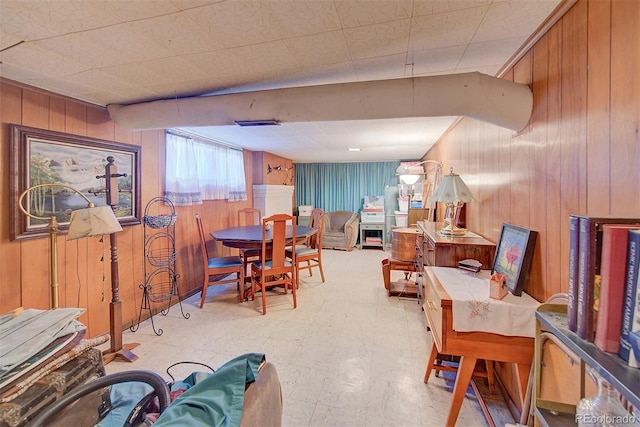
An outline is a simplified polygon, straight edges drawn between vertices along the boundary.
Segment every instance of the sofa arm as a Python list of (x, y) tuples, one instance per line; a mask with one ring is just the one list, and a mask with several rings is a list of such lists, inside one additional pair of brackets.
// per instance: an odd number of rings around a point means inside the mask
[(356, 213), (354, 213), (349, 220), (345, 223), (344, 230), (347, 243), (347, 249), (349, 250), (354, 247), (355, 247), (358, 236), (359, 226), (359, 215)]

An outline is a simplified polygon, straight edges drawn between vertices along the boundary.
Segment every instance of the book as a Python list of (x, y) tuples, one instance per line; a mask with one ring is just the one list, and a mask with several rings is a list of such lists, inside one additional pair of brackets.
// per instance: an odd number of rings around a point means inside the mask
[(597, 292), (596, 285), (600, 275), (600, 266), (602, 243), (602, 225), (607, 224), (640, 224), (640, 218), (595, 217), (584, 215), (577, 215), (580, 216), (578, 267), (577, 335), (586, 341), (593, 342), (595, 338), (596, 318), (594, 307)]
[(622, 315), (620, 337), (618, 353), (621, 358), (631, 365), (631, 347), (630, 334), (635, 321), (640, 321), (639, 319), (635, 319), (636, 315), (640, 318), (640, 308), (637, 303), (637, 299), (640, 297), (638, 287), (638, 271), (640, 267), (640, 230), (629, 230), (628, 240), (627, 263), (625, 278), (625, 284), (624, 303)]
[(458, 262), (458, 268), (474, 272), (478, 272), (481, 270), (482, 264), (480, 261), (473, 259), (465, 259)]
[(595, 339), (594, 344), (603, 351), (617, 353), (620, 340), (620, 336), (625, 288), (625, 278), (627, 263), (629, 229), (638, 228), (638, 225), (618, 224), (603, 224), (601, 263), (600, 273), (601, 281)]
[(568, 271), (568, 293), (567, 316), (568, 328), (575, 333), (577, 330), (577, 311), (578, 289), (578, 268), (579, 236), (579, 217), (574, 215), (570, 215), (569, 222), (569, 248)]

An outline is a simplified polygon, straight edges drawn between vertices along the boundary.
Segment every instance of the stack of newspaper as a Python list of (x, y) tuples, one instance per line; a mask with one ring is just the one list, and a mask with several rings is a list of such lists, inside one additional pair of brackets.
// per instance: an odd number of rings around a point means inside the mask
[(85, 340), (86, 326), (76, 319), (86, 311), (80, 308), (59, 308), (50, 310), (29, 309), (0, 315), (0, 403), (9, 401), (21, 394), (31, 385), (48, 373), (58, 368), (85, 351), (108, 340), (108, 335), (95, 339)]

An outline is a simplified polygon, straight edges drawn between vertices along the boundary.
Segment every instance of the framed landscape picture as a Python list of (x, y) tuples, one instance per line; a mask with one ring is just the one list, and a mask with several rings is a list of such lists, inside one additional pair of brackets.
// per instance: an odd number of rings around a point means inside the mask
[(522, 292), (527, 275), (529, 271), (537, 236), (537, 232), (511, 224), (503, 223), (499, 240), (497, 246), (491, 273), (497, 272), (505, 276), (507, 281), (507, 286), (510, 292), (516, 296), (520, 296)]
[[(48, 220), (31, 218), (23, 213), (18, 206), (19, 199), (25, 190), (40, 184), (55, 183), (71, 187), (89, 198), (95, 206), (106, 205), (106, 181), (104, 175), (108, 157), (112, 157), (117, 168), (118, 201), (113, 210), (122, 226), (141, 223), (140, 201), (140, 155), (141, 147), (93, 138), (16, 125), (11, 125), (10, 163), (11, 213), (11, 240), (48, 236)], [(87, 203), (81, 196), (62, 187), (46, 186), (30, 190), (26, 195), (23, 206), (38, 217), (48, 218), (55, 217), (61, 233), (66, 232), (72, 210), (86, 207)]]

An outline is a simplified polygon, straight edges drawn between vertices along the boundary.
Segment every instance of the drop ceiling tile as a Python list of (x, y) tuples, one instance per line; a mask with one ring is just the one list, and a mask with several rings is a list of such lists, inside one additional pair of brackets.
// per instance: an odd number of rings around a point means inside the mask
[(417, 51), (463, 45), (471, 41), (473, 36), (481, 22), (488, 6), (469, 9), (440, 14), (418, 17), (412, 19), (411, 28), (411, 39), (409, 49), (413, 51)]
[(278, 36), (271, 25), (272, 19), (269, 14), (263, 15), (265, 8), (268, 13), (268, 2), (254, 1), (224, 1), (210, 4), (206, 7), (184, 11), (191, 19), (216, 37), (225, 48), (240, 47), (277, 40)]
[(145, 87), (141, 87), (133, 87), (122, 90), (117, 90), (109, 92), (99, 92), (92, 96), (100, 99), (102, 105), (107, 105), (111, 103), (126, 103), (133, 99), (138, 99), (147, 101), (161, 98), (161, 96)]
[(300, 66), (313, 66), (322, 64), (346, 62), (351, 59), (342, 32), (338, 31), (332, 31), (308, 36), (298, 37), (291, 39), (285, 40), (284, 43)]
[(494, 0), (441, 0), (437, 1), (429, 0), (416, 0), (414, 3), (414, 16), (421, 16), (439, 14), (476, 8), (490, 5)]
[(412, 0), (340, 0), (335, 3), (343, 28), (352, 28), (372, 25), (410, 18), (412, 16), (413, 4)]
[(0, 4), (0, 24), (6, 32), (11, 33), (25, 40), (37, 40), (116, 24), (119, 20), (102, 7), (106, 2), (82, 1), (19, 1), (11, 1), (3, 0)]
[[(13, 34), (10, 34), (4, 31), (4, 27), (0, 26), (0, 50), (3, 50), (15, 45), (23, 40), (22, 38), (17, 36)], [(3, 54), (4, 53), (0, 52), (0, 59)]]
[(141, 87), (145, 87), (153, 82), (156, 83), (161, 81), (159, 73), (154, 69), (150, 69), (143, 63), (139, 63), (135, 64), (128, 64), (117, 66), (106, 67), (102, 69), (103, 72), (113, 76), (121, 81), (126, 82), (130, 88), (139, 86)]
[(44, 78), (29, 82), (37, 87), (43, 87), (50, 91), (64, 95), (76, 94), (74, 98), (82, 99), (88, 102), (92, 102), (90, 97), (83, 97), (84, 94), (89, 94), (93, 92), (93, 88), (85, 85), (79, 84), (71, 78), (58, 78), (54, 79), (48, 78)]
[(0, 62), (0, 70), (3, 77), (11, 80), (20, 81), (29, 84), (33, 84), (29, 82), (41, 79), (46, 79), (50, 80), (52, 76), (48, 76), (39, 70), (32, 70), (26, 69), (20, 66), (14, 66), (13, 64), (6, 62)]
[(262, 75), (271, 71), (297, 67), (298, 65), (295, 59), (282, 41), (264, 43), (259, 45), (252, 45), (234, 49), (227, 49), (219, 51), (192, 55), (187, 55), (181, 58), (192, 63), (202, 71), (209, 71), (210, 73), (227, 75), (231, 74), (248, 75), (252, 75), (256, 77), (256, 81), (262, 80)]
[(169, 0), (169, 2), (173, 4), (177, 9), (181, 10), (185, 10), (208, 5), (211, 3), (211, 0)]
[[(89, 5), (95, 10), (100, 9), (112, 16), (116, 17), (119, 22), (129, 22), (138, 21), (179, 12), (182, 8), (178, 7), (183, 1), (177, 2), (162, 0), (157, 0), (153, 1), (149, 5), (149, 0), (143, 1), (116, 1), (110, 0), (106, 1), (84, 0), (70, 0), (75, 4)], [(51, 2), (57, 4), (61, 0), (55, 0)]]
[(207, 76), (206, 70), (201, 70), (199, 69), (188, 61), (181, 60), (178, 56), (178, 58), (166, 58), (147, 60), (140, 64), (143, 67), (154, 71), (154, 75), (158, 78), (157, 83), (169, 83), (184, 80), (185, 76), (189, 76), (189, 79), (194, 80), (206, 78)]
[(173, 55), (181, 55), (221, 50), (224, 46), (217, 37), (215, 32), (210, 31), (209, 25), (203, 25), (199, 22), (194, 22), (191, 15), (187, 13), (177, 13), (159, 17), (149, 20), (132, 23), (132, 27), (147, 41), (152, 42), (161, 46)]
[(147, 31), (136, 22), (131, 22), (108, 28), (98, 29), (91, 32), (94, 37), (94, 40), (99, 39), (106, 46), (110, 47), (112, 52), (120, 62), (137, 62), (148, 59), (165, 58), (172, 56), (172, 51), (164, 47), (155, 40), (145, 36)]
[(91, 89), (87, 92), (106, 92), (110, 90), (121, 90), (133, 87), (131, 83), (103, 70), (94, 69), (72, 74), (65, 79)]
[(373, 80), (383, 80), (401, 77), (410, 77), (412, 74), (405, 72), (406, 66), (407, 55), (404, 53), (393, 55), (382, 57), (357, 60), (352, 63), (358, 80), (368, 81)]
[(94, 68), (99, 68), (110, 65), (119, 64), (122, 59), (114, 53), (111, 45), (104, 42), (104, 38), (99, 34), (89, 31), (89, 32), (70, 34), (64, 36), (46, 39), (37, 42), (42, 48), (51, 52), (55, 52), (67, 61), (72, 61), (82, 65), (82, 70)]
[(449, 73), (457, 67), (467, 46), (461, 45), (459, 46), (412, 52), (408, 61), (412, 64), (413, 75), (417, 76), (435, 73), (445, 74)]
[(264, 2), (263, 6), (265, 10), (269, 10), (269, 15), (270, 24), (277, 35), (281, 38), (292, 38), (336, 31), (341, 29), (341, 25), (333, 3), (328, 1), (315, 1), (282, 0), (278, 1)]
[(397, 21), (354, 28), (349, 28), (344, 31), (345, 37), (351, 56), (354, 60), (361, 59), (386, 56), (406, 52), (409, 45), (410, 21), (407, 19)]
[(161, 94), (162, 96), (156, 98), (171, 98), (189, 96), (196, 96), (210, 93), (223, 85), (219, 81), (208, 78), (204, 79), (194, 79), (178, 81), (162, 84), (155, 84), (147, 85), (146, 89), (156, 94)]
[(499, 40), (477, 43), (471, 43), (467, 48), (459, 64), (460, 68), (475, 66), (475, 67), (484, 66), (501, 66), (502, 64), (495, 62), (495, 55), (508, 58), (512, 56), (519, 48), (522, 40), (518, 38), (516, 39)]
[(67, 75), (86, 70), (86, 66), (60, 54), (54, 50), (48, 49), (40, 43), (29, 42), (17, 46), (2, 53), (2, 62), (17, 67), (21, 67), (32, 72), (41, 73), (49, 77), (58, 77)]
[(517, 1), (502, 1), (493, 3), (487, 12), (474, 37), (473, 42), (496, 40), (505, 38), (505, 34), (509, 34), (510, 37), (520, 36), (525, 38), (537, 29), (537, 28), (548, 15), (561, 2), (558, 0), (539, 0)]

